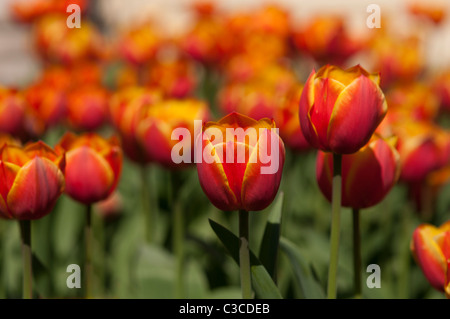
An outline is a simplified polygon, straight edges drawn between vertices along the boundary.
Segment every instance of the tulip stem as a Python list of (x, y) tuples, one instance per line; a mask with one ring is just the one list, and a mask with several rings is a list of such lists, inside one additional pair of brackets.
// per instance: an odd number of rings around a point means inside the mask
[(360, 224), (360, 210), (356, 208), (352, 209), (353, 223), (353, 253), (354, 275), (354, 280), (355, 298), (358, 299), (362, 297), (361, 264), (361, 247)]
[(184, 278), (183, 274), (184, 258), (184, 218), (182, 209), (179, 201), (175, 200), (173, 207), (174, 220), (173, 239), (173, 247), (174, 253), (176, 257), (176, 281), (175, 298), (180, 299), (184, 298)]
[(22, 242), (23, 266), (23, 299), (32, 299), (32, 262), (31, 239), (31, 220), (20, 220), (19, 223)]
[(340, 219), (341, 197), (341, 190), (342, 184), (341, 169), (342, 155), (333, 153), (333, 173), (332, 196), (332, 216), (331, 229), (330, 260), (328, 278), (328, 284), (327, 295), (328, 299), (336, 299), (337, 293), (337, 277), (338, 259), (339, 251), (340, 229)]
[(241, 278), (241, 285), (242, 295), (243, 299), (252, 299), (251, 276), (250, 262), (249, 245), (249, 213), (244, 210), (239, 210), (239, 237), (240, 241), (239, 254), (240, 274)]
[(142, 211), (144, 223), (144, 236), (147, 243), (152, 243), (154, 239), (153, 228), (154, 217), (153, 210), (149, 201), (149, 197), (151, 196), (149, 192), (149, 187), (147, 179), (147, 169), (143, 164), (141, 167), (141, 191)]
[(86, 215), (85, 238), (85, 290), (85, 298), (88, 299), (92, 298), (92, 274), (93, 270), (92, 265), (92, 205), (87, 203), (86, 208)]

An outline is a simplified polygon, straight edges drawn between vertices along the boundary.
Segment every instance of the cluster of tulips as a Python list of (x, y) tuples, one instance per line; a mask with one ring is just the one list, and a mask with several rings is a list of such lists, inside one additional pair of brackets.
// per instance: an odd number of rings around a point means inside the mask
[[(315, 157), (316, 182), (320, 191), (331, 204), (330, 243), (326, 297), (338, 297), (338, 271), (341, 230), (341, 206), (352, 209), (353, 231), (354, 297), (363, 297), (360, 220), (360, 210), (379, 205), (398, 183), (408, 189), (408, 202), (422, 223), (409, 235), (411, 252), (430, 284), (450, 298), (450, 222), (434, 225), (437, 200), (450, 180), (450, 133), (447, 122), (450, 111), (450, 70), (438, 73), (428, 69), (422, 51), (423, 39), (414, 36), (402, 37), (393, 34), (384, 20), (382, 29), (373, 29), (363, 38), (354, 37), (348, 30), (343, 16), (323, 15), (299, 25), (294, 24), (287, 11), (274, 5), (262, 7), (254, 11), (229, 14), (221, 12), (211, 2), (195, 2), (190, 9), (195, 18), (193, 25), (179, 36), (167, 36), (151, 22), (133, 26), (109, 40), (89, 19), (90, 1), (33, 0), (13, 2), (12, 11), (18, 21), (30, 26), (36, 51), (41, 59), (43, 70), (37, 79), (19, 88), (0, 87), (0, 218), (19, 221), (23, 248), (23, 297), (33, 298), (31, 229), (30, 222), (50, 215), (63, 192), (86, 207), (84, 288), (86, 298), (97, 297), (93, 291), (93, 249), (92, 208), (94, 204), (105, 214), (124, 209), (118, 187), (129, 164), (140, 169), (141, 181), (143, 238), (148, 245), (161, 245), (160, 232), (161, 191), (149, 176), (156, 169), (167, 174), (172, 252), (176, 259), (174, 297), (186, 298), (186, 216), (182, 202), (183, 172), (196, 170), (197, 182), (213, 206), (222, 211), (238, 211), (239, 237), (214, 221), (210, 221), (212, 229), (239, 266), (242, 298), (282, 298), (277, 283), (278, 246), (291, 253), (295, 244), (279, 236), (283, 197), (294, 196), (302, 206), (302, 194), (294, 191), (279, 193), (282, 177), (291, 173), (292, 163), (312, 153)], [(445, 21), (444, 8), (431, 9), (415, 4), (408, 11), (424, 31), (432, 32)], [(271, 211), (258, 258), (252, 251), (249, 232), (252, 228), (249, 212), (263, 211), (271, 207)], [(80, 28), (68, 28), (66, 7), (71, 3), (78, 4), (83, 14)], [(304, 278), (300, 284), (304, 298), (313, 291)], [(52, 147), (42, 141), (56, 135), (58, 140)], [(186, 129), (190, 134), (181, 138), (176, 129)], [(276, 224), (278, 231), (271, 232), (268, 224)], [(358, 58), (371, 61), (364, 68)], [(230, 129), (244, 134), (228, 135)], [(196, 121), (203, 124), (196, 130)]]

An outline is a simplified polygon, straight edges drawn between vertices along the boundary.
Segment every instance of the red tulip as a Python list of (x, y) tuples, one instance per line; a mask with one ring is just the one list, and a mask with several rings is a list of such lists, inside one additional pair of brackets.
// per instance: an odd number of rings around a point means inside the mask
[(173, 131), (177, 128), (188, 128), (190, 136), (190, 143), (183, 148), (183, 152), (190, 152), (192, 160), (194, 155), (193, 149), (194, 139), (194, 120), (205, 121), (209, 119), (209, 110), (207, 106), (204, 102), (193, 99), (176, 100), (172, 99), (166, 100), (149, 107), (138, 128), (137, 135), (149, 158), (166, 167), (171, 168), (182, 167), (181, 163), (174, 163), (172, 156), (172, 150), (175, 145), (180, 143), (172, 138)]
[(100, 127), (104, 122), (106, 118), (108, 110), (108, 94), (103, 88), (96, 86), (81, 86), (69, 92), (67, 96), (67, 110), (69, 121), (74, 127), (85, 130), (94, 130)]
[[(202, 161), (197, 163), (197, 170), (202, 189), (213, 204), (221, 210), (235, 210), (258, 211), (264, 209), (273, 201), (279, 188), (285, 156), (284, 144), (278, 134), (274, 131), (275, 123), (269, 119), (254, 120), (246, 116), (236, 113), (232, 113), (217, 122), (207, 122), (203, 128), (203, 134), (198, 136), (197, 147), (201, 147), (203, 157)], [(240, 139), (233, 135), (226, 134), (231, 129), (241, 129), (248, 134), (247, 138)], [(262, 158), (262, 154), (270, 149), (270, 163)], [(273, 166), (270, 172), (266, 171), (268, 164)], [(210, 155), (212, 160), (205, 158), (205, 154)], [(218, 132), (222, 133), (222, 138), (218, 138)]]
[(329, 151), (339, 154), (348, 154), (356, 152), (367, 143), (387, 112), (387, 106), (384, 95), (379, 86), (379, 75), (371, 74), (358, 65), (347, 70), (343, 70), (335, 66), (325, 65), (317, 73), (313, 70), (306, 83), (301, 96), (299, 112), (300, 123), (304, 136), (312, 146), (324, 151)]
[(64, 154), (59, 155), (47, 145), (42, 142), (29, 144), (23, 148), (15, 145), (4, 144), (0, 150), (0, 216), (5, 218), (23, 220), (32, 220), (42, 218), (50, 212), (64, 189), (64, 176), (65, 158)]
[(118, 183), (121, 172), (122, 164), (122, 152), (119, 146), (118, 140), (114, 137), (107, 140), (94, 133), (87, 133), (78, 137), (71, 133), (67, 133), (61, 140), (56, 147), (57, 151), (66, 152), (66, 193), (76, 200), (84, 204), (91, 204), (106, 199), (115, 189)]
[[(355, 153), (342, 156), (342, 206), (360, 209), (373, 206), (380, 202), (388, 193), (397, 181), (400, 173), (400, 167), (399, 156), (393, 144), (394, 139), (389, 140), (385, 140), (375, 136), (367, 145)], [(333, 172), (333, 154), (319, 151), (316, 166), (316, 172), (319, 188), (328, 200), (331, 201)]]
[(430, 284), (436, 289), (443, 292), (445, 291), (449, 299), (450, 297), (450, 278), (448, 277), (450, 256), (450, 220), (438, 227), (427, 224), (423, 224), (416, 228), (413, 234), (411, 244), (411, 250), (416, 260)]
[(144, 24), (144, 25), (136, 27), (124, 35), (119, 45), (119, 51), (124, 59), (134, 64), (139, 65), (149, 62), (153, 58), (154, 58), (162, 43), (159, 35), (154, 31), (154, 27), (148, 24)]

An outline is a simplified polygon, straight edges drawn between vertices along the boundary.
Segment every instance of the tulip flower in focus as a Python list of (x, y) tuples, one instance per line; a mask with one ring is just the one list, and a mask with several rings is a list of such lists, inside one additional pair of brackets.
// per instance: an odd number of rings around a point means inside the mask
[(0, 217), (9, 219), (28, 220), (40, 219), (50, 213), (54, 206), (57, 200), (64, 190), (64, 182), (65, 156), (63, 152), (60, 156), (52, 149), (42, 142), (38, 142), (29, 144), (22, 148), (16, 145), (4, 144), (0, 150)]
[(77, 136), (72, 133), (66, 133), (56, 147), (57, 152), (66, 152), (66, 193), (74, 199), (84, 204), (91, 204), (106, 199), (115, 189), (118, 183), (122, 167), (122, 152), (117, 139), (113, 137), (108, 140), (94, 133), (87, 133), (80, 136)]
[[(395, 148), (395, 137), (387, 140), (374, 136), (369, 143), (354, 154), (343, 155), (342, 160), (342, 206), (360, 209), (367, 208), (375, 205), (381, 201), (389, 192), (397, 181), (400, 173), (400, 160), (399, 155)], [(331, 201), (333, 170), (333, 157), (331, 153), (319, 152), (316, 164), (316, 174), (320, 190), (330, 202)]]
[(82, 86), (70, 91), (67, 96), (67, 110), (69, 121), (73, 127), (85, 130), (94, 130), (100, 127), (105, 121), (108, 111), (108, 93), (103, 88), (96, 86)]
[(447, 222), (438, 227), (428, 224), (422, 224), (416, 228), (413, 234), (410, 247), (413, 255), (416, 261), (422, 270), (424, 275), (432, 286), (439, 291), (446, 293), (447, 298), (450, 298), (450, 279), (449, 275), (450, 259), (450, 221)]
[(369, 141), (373, 133), (384, 117), (387, 111), (387, 106), (384, 95), (379, 86), (379, 75), (371, 74), (358, 65), (347, 70), (343, 70), (335, 66), (325, 65), (317, 73), (313, 70), (304, 87), (300, 100), (299, 115), (301, 128), (306, 139), (313, 147), (325, 151), (330, 151), (337, 154), (350, 154), (356, 152)]
[(145, 114), (148, 107), (162, 100), (162, 93), (158, 90), (132, 86), (118, 91), (113, 94), (110, 100), (110, 118), (113, 125), (119, 132), (122, 140), (123, 149), (126, 155), (132, 160), (136, 162), (143, 163), (149, 161), (137, 137), (137, 131), (138, 125)]
[(16, 135), (20, 134), (22, 129), (23, 129), (23, 125), (26, 107), (26, 102), (22, 95), (18, 92), (14, 90), (5, 88), (0, 86), (0, 132)]
[[(280, 184), (285, 156), (284, 143), (275, 131), (275, 123), (267, 119), (262, 119), (258, 121), (237, 113), (231, 113), (217, 122), (207, 122), (203, 128), (203, 134), (199, 136), (196, 143), (201, 144), (202, 154), (209, 153), (215, 160), (208, 164), (204, 157), (201, 163), (197, 163), (197, 170), (202, 189), (213, 204), (221, 210), (234, 210), (257, 211), (264, 209), (272, 202), (276, 195)], [(244, 140), (240, 140), (226, 134), (227, 129), (254, 129), (256, 136)], [(274, 172), (267, 174), (262, 173), (262, 169), (269, 164), (263, 164), (261, 155), (270, 148), (270, 164), (276, 164)], [(222, 133), (223, 140), (210, 136), (215, 129)], [(245, 153), (245, 159), (241, 163), (238, 157), (239, 152)]]
[(210, 116), (208, 107), (203, 101), (192, 99), (186, 99), (180, 100), (171, 99), (164, 100), (149, 107), (138, 127), (137, 136), (150, 159), (168, 168), (174, 168), (184, 166), (183, 164), (177, 164), (172, 161), (172, 149), (179, 141), (172, 139), (172, 134), (175, 129), (180, 127), (187, 128), (190, 133), (191, 139), (190, 143), (183, 147), (183, 152), (190, 152), (192, 161), (194, 154), (193, 148), (194, 142), (194, 121), (199, 120), (204, 122), (208, 120)]

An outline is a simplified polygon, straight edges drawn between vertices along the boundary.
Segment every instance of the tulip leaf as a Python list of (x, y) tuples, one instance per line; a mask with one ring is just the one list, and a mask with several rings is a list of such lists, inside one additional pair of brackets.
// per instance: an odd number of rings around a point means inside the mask
[(276, 267), (278, 252), (279, 241), (281, 228), (281, 220), (283, 204), (284, 193), (280, 192), (268, 217), (262, 241), (260, 248), (259, 258), (262, 263), (265, 267), (272, 278), (276, 281)]
[(300, 288), (304, 299), (321, 299), (325, 298), (325, 294), (322, 288), (313, 275), (311, 270), (302, 255), (298, 248), (291, 242), (287, 239), (281, 236), (280, 243), (280, 248), (287, 256), (291, 264), (293, 269), (296, 282)]
[[(252, 285), (259, 299), (282, 299), (281, 293), (279, 292), (278, 288), (265, 268), (255, 254), (250, 249), (250, 259), (252, 279)], [(226, 228), (210, 219), (209, 222), (212, 228), (230, 255), (239, 266), (239, 246), (240, 242), (239, 238)]]

